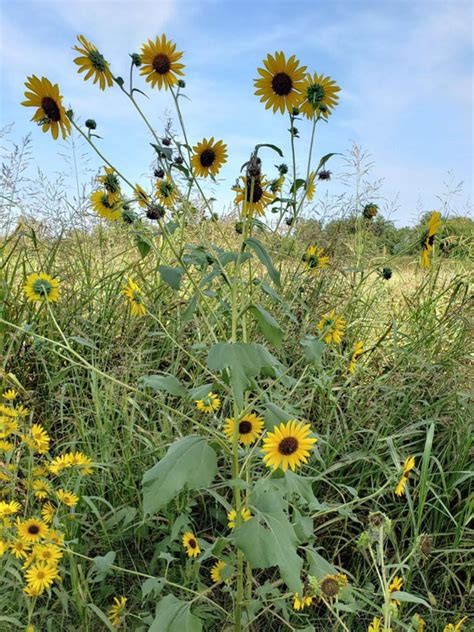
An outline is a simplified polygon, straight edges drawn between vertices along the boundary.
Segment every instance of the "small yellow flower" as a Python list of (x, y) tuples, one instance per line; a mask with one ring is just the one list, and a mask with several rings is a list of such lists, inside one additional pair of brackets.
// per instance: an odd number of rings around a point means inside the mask
[(39, 594), (42, 594), (43, 591), (51, 586), (53, 582), (59, 575), (57, 566), (49, 564), (46, 562), (39, 562), (26, 571), (25, 576), (28, 587)]
[(0, 557), (1, 557), (7, 552), (10, 547), (10, 545), (8, 541), (1, 539), (0, 540)]
[(329, 262), (329, 257), (324, 254), (324, 249), (313, 245), (307, 248), (303, 256), (303, 260), (308, 270), (312, 272), (316, 272), (327, 267)]
[(209, 392), (209, 394), (204, 398), (200, 400), (195, 400), (196, 408), (200, 411), (207, 413), (212, 413), (216, 411), (220, 408), (221, 403), (219, 398), (214, 392)]
[(380, 618), (374, 617), (374, 618), (368, 627), (368, 631), (366, 632), (381, 632), (382, 628), (382, 622)]
[(130, 304), (132, 316), (142, 316), (146, 315), (146, 308), (144, 304), (144, 298), (141, 290), (139, 286), (135, 283), (131, 277), (129, 277), (127, 285), (123, 289), (123, 294), (127, 297)]
[[(395, 576), (391, 582), (389, 586), (389, 593), (391, 593), (396, 592), (401, 590), (403, 586), (403, 580), (400, 576)], [(391, 602), (399, 606), (400, 605), (400, 601), (394, 598)]]
[(40, 479), (35, 479), (32, 483), (32, 488), (34, 492), (35, 497), (41, 500), (47, 498), (51, 491), (51, 487), (48, 482)]
[(351, 374), (355, 371), (357, 360), (359, 357), (363, 352), (363, 342), (358, 340), (355, 344), (354, 348), (349, 365), (348, 369)]
[(346, 322), (343, 317), (337, 316), (335, 310), (332, 310), (322, 318), (317, 325), (317, 329), (323, 334), (323, 338), (326, 343), (330, 344), (333, 342), (339, 345), (345, 332)]
[(21, 504), (16, 501), (0, 501), (0, 518), (5, 516), (14, 514), (19, 512), (21, 508)]
[(108, 195), (108, 203), (112, 205), (120, 200), (121, 189), (120, 188), (120, 183), (117, 175), (113, 168), (109, 167), (104, 167), (105, 172), (106, 173), (98, 177), (98, 181), (101, 183)]
[(11, 442), (3, 440), (0, 440), (0, 451), (3, 452), (7, 452), (11, 451), (14, 447), (15, 444)]
[(84, 79), (85, 81), (94, 76), (94, 85), (98, 82), (101, 90), (104, 90), (106, 86), (110, 87), (114, 84), (112, 74), (109, 68), (109, 64), (104, 58), (97, 48), (92, 44), (82, 35), (78, 35), (77, 39), (80, 46), (75, 46), (72, 48), (81, 55), (74, 59), (74, 63), (79, 66), (78, 73), (86, 72)]
[(46, 538), (48, 535), (48, 526), (42, 521), (35, 518), (30, 518), (22, 521), (18, 520), (17, 525), (18, 536), (23, 542), (30, 543), (34, 543)]
[(26, 559), (29, 553), (30, 549), (30, 545), (20, 540), (15, 540), (10, 543), (10, 548), (14, 556), (18, 559)]
[(18, 394), (16, 390), (12, 389), (7, 389), (2, 395), (2, 397), (8, 401), (10, 401), (14, 400), (17, 396)]
[(79, 502), (79, 497), (73, 493), (61, 488), (57, 490), (56, 495), (59, 501), (69, 507), (73, 507)]
[(211, 569), (211, 578), (214, 583), (218, 583), (222, 581), (222, 573), (223, 569), (227, 566), (225, 562), (221, 560), (220, 559)]
[(467, 617), (463, 617), (459, 622), (455, 624), (449, 623), (445, 626), (443, 632), (460, 632), (464, 623), (467, 619)]
[(400, 497), (405, 492), (405, 488), (410, 474), (415, 465), (415, 459), (412, 455), (405, 460), (405, 461), (402, 475), (395, 489), (395, 494)]
[(156, 185), (156, 192), (158, 200), (166, 207), (171, 207), (177, 198), (178, 193), (177, 188), (175, 184), (168, 175), (165, 179), (157, 180)]
[(427, 229), (423, 235), (422, 240), (421, 265), (424, 268), (429, 268), (431, 265), (429, 254), (432, 251), (435, 237), (441, 225), (441, 213), (434, 211), (429, 219)]
[[(255, 441), (261, 436), (263, 429), (263, 419), (255, 414), (251, 413), (243, 416), (240, 420), (238, 426), (238, 432), (239, 442), (244, 445), (249, 445)], [(234, 433), (235, 421), (233, 418), (227, 418), (224, 428), (224, 432), (228, 439), (232, 442)]]
[[(227, 513), (228, 523), (228, 528), (234, 529), (236, 525), (237, 511), (233, 509)], [(252, 516), (251, 511), (247, 508), (242, 508), (240, 511), (241, 517), (244, 522), (250, 520)]]
[(254, 178), (247, 176), (241, 176), (241, 183), (231, 188), (237, 193), (234, 202), (236, 206), (242, 205), (242, 215), (246, 217), (263, 216), (265, 213), (265, 207), (273, 202), (275, 195), (267, 188), (269, 184), (262, 175)]
[(121, 218), (122, 214), (121, 209), (121, 204), (119, 200), (115, 199), (111, 201), (107, 190), (103, 189), (98, 190), (93, 192), (90, 197), (91, 204), (95, 212), (102, 217), (111, 221), (115, 221)]
[[(51, 524), (54, 519), (55, 514), (57, 509), (52, 503), (48, 501), (42, 506), (41, 511), (41, 515), (45, 523), (50, 524)], [(51, 533), (50, 531), (49, 537), (51, 538)]]
[(44, 429), (40, 424), (33, 424), (31, 428), (31, 434), (35, 443), (36, 449), (39, 454), (44, 454), (48, 452), (49, 448), (50, 440), (49, 436)]
[(118, 597), (114, 597), (114, 601), (113, 605), (109, 608), (108, 613), (108, 617), (112, 624), (117, 627), (121, 624), (123, 620), (123, 616), (125, 608), (127, 602), (127, 598), (123, 596)]
[(58, 281), (54, 279), (46, 273), (33, 273), (28, 276), (23, 288), (29, 302), (42, 302), (46, 300), (51, 303), (59, 300), (59, 285)]
[(321, 74), (314, 73), (313, 76), (307, 74), (304, 83), (301, 88), (303, 96), (299, 106), (300, 111), (309, 119), (322, 116), (327, 119), (333, 108), (335, 108), (338, 102), (340, 89), (332, 79)]
[(188, 557), (197, 557), (201, 552), (196, 536), (191, 532), (185, 532), (182, 538), (182, 543), (187, 553)]
[(150, 197), (144, 190), (140, 185), (136, 184), (135, 187), (135, 194), (137, 197), (137, 201), (140, 207), (144, 208), (148, 208), (151, 202)]
[(299, 597), (299, 593), (295, 593), (294, 596), (293, 608), (298, 611), (302, 610), (306, 607), (310, 606), (313, 602), (313, 598), (310, 596), (305, 596)]
[(279, 427), (275, 426), (274, 431), (269, 433), (264, 440), (264, 446), (262, 450), (264, 454), (263, 460), (267, 466), (276, 469), (281, 466), (284, 472), (289, 467), (294, 471), (296, 467), (307, 462), (311, 451), (316, 443), (317, 439), (311, 436), (311, 429), (310, 424), (305, 424), (302, 420), (299, 424), (297, 420), (289, 420), (286, 424), (282, 422)]
[(311, 172), (309, 175), (307, 180), (305, 184), (306, 196), (306, 197), (310, 202), (313, 200), (316, 189), (315, 183), (316, 177), (316, 172)]
[(63, 556), (63, 553), (56, 544), (41, 544), (34, 547), (31, 554), (35, 560), (42, 561), (54, 565), (58, 563)]

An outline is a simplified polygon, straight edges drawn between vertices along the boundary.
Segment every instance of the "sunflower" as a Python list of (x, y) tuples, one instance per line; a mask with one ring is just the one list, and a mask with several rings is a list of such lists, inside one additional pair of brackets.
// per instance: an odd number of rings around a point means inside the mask
[(332, 341), (336, 344), (340, 343), (344, 334), (346, 323), (345, 319), (336, 315), (335, 310), (332, 310), (322, 318), (317, 325), (317, 329), (323, 334), (324, 341), (329, 345)]
[(124, 611), (127, 602), (127, 598), (123, 596), (119, 597), (114, 597), (114, 601), (113, 605), (109, 608), (108, 613), (108, 617), (112, 624), (117, 627), (121, 624)]
[(188, 557), (197, 557), (201, 551), (195, 535), (191, 532), (185, 532), (182, 538), (182, 543), (187, 553)]
[(329, 258), (328, 256), (324, 254), (324, 249), (313, 245), (307, 248), (303, 256), (303, 260), (306, 266), (311, 272), (315, 272), (328, 266)]
[[(403, 586), (403, 580), (401, 577), (395, 576), (391, 582), (389, 586), (388, 590), (390, 594), (401, 590)], [(390, 602), (399, 606), (401, 601), (394, 599)]]
[(56, 495), (59, 501), (65, 505), (69, 507), (73, 507), (79, 502), (79, 497), (73, 493), (61, 488), (57, 490)]
[(312, 76), (308, 73), (301, 88), (302, 96), (302, 100), (299, 104), (300, 111), (309, 119), (322, 116), (327, 119), (338, 102), (340, 89), (334, 81), (329, 77), (315, 73)]
[(109, 64), (95, 46), (88, 41), (84, 36), (80, 35), (76, 37), (81, 46), (74, 46), (73, 49), (82, 55), (74, 59), (74, 63), (79, 66), (79, 73), (87, 71), (87, 74), (83, 77), (86, 81), (94, 75), (94, 85), (99, 81), (100, 90), (104, 90), (106, 86), (111, 87), (113, 84), (113, 77), (109, 68)]
[(305, 596), (304, 594), (301, 598), (298, 593), (294, 594), (293, 608), (298, 611), (302, 610), (306, 607), (310, 606), (312, 604), (313, 600), (314, 599), (310, 596)]
[(30, 588), (39, 595), (46, 589), (50, 587), (55, 579), (58, 578), (59, 574), (57, 566), (53, 564), (53, 565), (46, 562), (39, 562), (26, 571), (25, 576), (28, 587)]
[(315, 184), (316, 176), (316, 172), (311, 172), (309, 175), (305, 185), (306, 195), (307, 199), (311, 202), (313, 200), (316, 188)]
[(0, 440), (0, 452), (8, 452), (12, 450), (15, 446), (15, 444), (11, 442), (3, 440)]
[(424, 630), (426, 626), (426, 621), (417, 613), (415, 613), (412, 619), (412, 624), (416, 626), (416, 628), (415, 632), (424, 632)]
[(431, 264), (429, 253), (432, 251), (434, 242), (435, 236), (441, 225), (441, 214), (436, 211), (431, 214), (427, 229), (423, 235), (422, 240), (421, 265), (424, 268), (429, 268)]
[(21, 504), (16, 501), (0, 501), (0, 518), (17, 513), (21, 510)]
[(91, 194), (90, 198), (92, 206), (96, 213), (108, 220), (115, 221), (121, 218), (121, 205), (115, 200), (112, 204), (109, 200), (109, 193), (105, 190), (99, 189)]
[(196, 408), (201, 411), (207, 413), (212, 413), (218, 410), (221, 403), (219, 397), (211, 391), (206, 397), (200, 400), (195, 400)]
[(341, 588), (347, 587), (348, 583), (347, 577), (344, 573), (340, 573), (333, 575), (326, 575), (319, 583), (319, 587), (322, 595), (326, 597), (331, 599), (335, 597), (339, 594)]
[(289, 466), (294, 471), (296, 467), (308, 461), (309, 454), (317, 439), (310, 436), (311, 432), (310, 425), (294, 420), (289, 420), (286, 424), (282, 422), (279, 427), (275, 427), (274, 432), (269, 432), (264, 441), (263, 451), (265, 455), (263, 459), (267, 466), (277, 469), (280, 465), (285, 472)]
[(143, 294), (139, 286), (129, 276), (127, 285), (123, 289), (123, 294), (128, 298), (131, 308), (131, 312), (132, 316), (144, 316), (146, 313), (146, 308), (144, 304)]
[(194, 153), (191, 159), (192, 166), (194, 167), (195, 172), (198, 176), (207, 177), (210, 175), (215, 176), (219, 171), (221, 167), (227, 160), (227, 145), (220, 140), (215, 142), (213, 136), (208, 140), (205, 138), (193, 147)]
[[(240, 420), (238, 430), (240, 443), (244, 445), (249, 445), (259, 438), (262, 432), (263, 426), (263, 419), (255, 414), (251, 413), (243, 416)], [(234, 434), (235, 424), (235, 420), (232, 418), (228, 418), (224, 427), (224, 432), (230, 441), (232, 442)]]
[(285, 109), (291, 113), (294, 107), (298, 106), (302, 96), (302, 91), (305, 76), (306, 66), (299, 66), (299, 62), (293, 54), (287, 61), (284, 54), (281, 50), (273, 56), (269, 54), (263, 62), (265, 68), (257, 68), (260, 77), (254, 80), (256, 89), (255, 94), (260, 97), (260, 102), (266, 102), (266, 109), (272, 108), (274, 113), (278, 110), (283, 114)]
[(30, 545), (20, 540), (15, 540), (9, 545), (13, 555), (18, 559), (27, 559), (30, 549)]
[(214, 583), (218, 583), (222, 581), (222, 572), (225, 567), (226, 567), (226, 563), (224, 561), (220, 560), (212, 567), (210, 572), (211, 578)]
[(4, 417), (0, 419), (0, 438), (4, 439), (12, 434), (18, 430), (18, 422), (10, 418)]
[(32, 551), (32, 557), (36, 560), (45, 562), (51, 565), (56, 565), (63, 556), (63, 552), (54, 544), (41, 544), (34, 547)]
[(59, 282), (47, 274), (45, 273), (33, 273), (28, 276), (23, 288), (29, 302), (41, 302), (45, 300), (49, 302), (56, 302), (59, 298)]
[(62, 104), (62, 97), (59, 92), (59, 88), (57, 84), (52, 84), (47, 78), (43, 77), (40, 79), (33, 74), (25, 83), (27, 90), (24, 95), (28, 99), (20, 104), (27, 107), (36, 107), (37, 109), (31, 120), (35, 121), (42, 126), (42, 131), (46, 133), (49, 129), (54, 139), (58, 138), (60, 129), (64, 140), (71, 131), (71, 126), (65, 110)]
[(40, 479), (35, 479), (32, 483), (32, 487), (35, 497), (42, 500), (47, 498), (51, 491), (51, 487), (49, 483)]
[(31, 428), (31, 434), (35, 444), (36, 451), (40, 454), (44, 454), (48, 452), (49, 448), (50, 441), (50, 437), (44, 429), (40, 424), (33, 424)]
[(460, 632), (465, 621), (466, 621), (467, 617), (463, 617), (459, 622), (455, 624), (449, 623), (445, 626), (443, 632)]
[(169, 176), (165, 179), (157, 180), (156, 184), (156, 188), (157, 196), (159, 200), (164, 206), (171, 207), (175, 201), (178, 195), (177, 188), (174, 182), (173, 182)]
[[(54, 518), (57, 509), (52, 503), (48, 501), (42, 506), (41, 511), (41, 515), (45, 523), (50, 524), (51, 524)], [(51, 539), (51, 534), (50, 532), (49, 536)]]
[(381, 619), (377, 617), (374, 617), (371, 623), (369, 624), (367, 632), (381, 632), (382, 630), (382, 624), (383, 626)]
[(115, 172), (113, 168), (105, 167), (105, 174), (98, 177), (98, 181), (102, 184), (108, 196), (108, 201), (109, 205), (113, 205), (114, 203), (119, 201), (121, 192), (120, 187), (120, 183), (118, 177)]
[(355, 344), (353, 352), (349, 364), (348, 371), (351, 373), (355, 371), (356, 365), (357, 360), (359, 357), (363, 352), (363, 342), (358, 340)]
[(268, 184), (264, 178), (259, 176), (254, 178), (247, 176), (241, 176), (242, 186), (236, 185), (233, 189), (237, 194), (235, 200), (236, 205), (242, 204), (242, 215), (253, 217), (254, 215), (263, 216), (265, 207), (274, 201), (274, 195), (266, 188)]
[(395, 494), (400, 497), (405, 492), (405, 488), (411, 471), (415, 465), (415, 457), (411, 456), (406, 458), (404, 463), (403, 472), (397, 485), (395, 489)]
[(29, 543), (34, 543), (46, 538), (48, 535), (48, 528), (45, 522), (35, 518), (31, 518), (23, 521), (18, 520), (17, 525), (17, 530), (19, 538), (24, 542)]
[(164, 34), (160, 37), (156, 37), (155, 41), (150, 40), (142, 46), (141, 53), (142, 66), (140, 72), (142, 75), (146, 75), (146, 81), (151, 83), (153, 89), (157, 83), (160, 90), (164, 85), (166, 90), (178, 82), (178, 76), (184, 76), (182, 70), (185, 65), (178, 63), (184, 53), (176, 51), (176, 47)]
[(148, 208), (150, 204), (150, 196), (144, 191), (140, 185), (136, 184), (135, 187), (135, 193), (137, 197), (137, 201), (140, 207), (144, 208)]
[[(237, 513), (235, 509), (233, 509), (227, 513), (228, 522), (228, 526), (231, 530), (235, 528), (236, 524)], [(240, 510), (240, 514), (243, 522), (245, 522), (251, 519), (252, 515), (249, 509), (244, 507)]]
[(2, 397), (8, 401), (10, 401), (14, 400), (17, 396), (18, 394), (16, 390), (12, 389), (7, 389), (2, 395)]
[(4, 540), (0, 538), (0, 557), (2, 557), (8, 550), (10, 546), (8, 541)]

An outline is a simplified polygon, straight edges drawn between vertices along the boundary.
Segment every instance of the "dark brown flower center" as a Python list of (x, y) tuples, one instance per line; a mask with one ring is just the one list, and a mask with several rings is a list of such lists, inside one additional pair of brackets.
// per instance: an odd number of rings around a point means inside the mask
[(242, 434), (249, 434), (252, 430), (252, 423), (246, 420), (244, 420), (239, 423), (239, 433)]
[(42, 98), (41, 106), (47, 118), (51, 121), (55, 122), (59, 122), (61, 118), (60, 108), (54, 99), (47, 96)]
[(263, 190), (260, 183), (258, 179), (253, 180), (248, 178), (247, 183), (246, 198), (247, 202), (258, 203), (261, 199), (263, 195)]
[(321, 585), (321, 589), (324, 594), (329, 597), (333, 597), (337, 595), (339, 591), (339, 584), (335, 579), (331, 578), (327, 578), (322, 581)]
[(188, 543), (191, 548), (194, 549), (196, 548), (197, 544), (196, 540), (194, 539), (190, 539)]
[(28, 527), (28, 533), (31, 535), (36, 535), (39, 533), (40, 529), (38, 525), (34, 524), (33, 524)]
[(284, 437), (279, 444), (278, 449), (280, 453), (287, 456), (292, 454), (297, 451), (298, 447), (298, 440), (294, 437)]
[(311, 255), (308, 259), (307, 261), (308, 267), (313, 268), (314, 268), (318, 267), (319, 263), (319, 257), (315, 255)]
[(170, 58), (165, 54), (161, 53), (156, 55), (153, 60), (152, 65), (155, 71), (159, 74), (165, 74), (170, 71), (171, 65)]
[(38, 572), (37, 570), (37, 579), (39, 580), (43, 580), (45, 578), (45, 574), (44, 571), (39, 570)]
[(210, 167), (213, 163), (216, 157), (216, 156), (215, 152), (210, 148), (206, 148), (200, 155), (200, 162), (203, 167)]
[(272, 79), (272, 88), (275, 93), (280, 96), (284, 96), (288, 95), (292, 91), (293, 85), (292, 80), (288, 74), (283, 72), (279, 72)]

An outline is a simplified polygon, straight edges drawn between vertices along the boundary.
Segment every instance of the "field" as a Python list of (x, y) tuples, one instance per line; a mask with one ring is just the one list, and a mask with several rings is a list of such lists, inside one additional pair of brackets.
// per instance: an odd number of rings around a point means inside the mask
[[(214, 215), (199, 183), (226, 152), (213, 138), (191, 148), (185, 133), (164, 140), (150, 127), (156, 150), (153, 194), (132, 183), (105, 159), (89, 204), (100, 220), (81, 229), (44, 230), (24, 218), (1, 237), (0, 308), (2, 403), (0, 421), (0, 582), (0, 631), (52, 632), (118, 630), (161, 632), (327, 632), (468, 631), (472, 612), (472, 411), (470, 407), (470, 220), (452, 221), (446, 213), (428, 212), (419, 226), (398, 233), (380, 217), (380, 207), (357, 190), (349, 216), (328, 223), (312, 221), (304, 214), (318, 181), (329, 178), (330, 155), (307, 161), (295, 155), (293, 125), (307, 105), (312, 128), (337, 105), (337, 90), (324, 79), (328, 99), (289, 105), (292, 154), (270, 180), (262, 176), (262, 161), (282, 160), (280, 147), (258, 144), (249, 156), (231, 214)], [(28, 97), (41, 112), (36, 120), (48, 134), (75, 133), (97, 151), (93, 121), (80, 126), (51, 87), (30, 77), (28, 90), (48, 94), (53, 103)], [(181, 124), (177, 59), (171, 58), (170, 85)], [(106, 88), (109, 71), (100, 64), (92, 69)], [(140, 114), (135, 92), (120, 87)], [(279, 84), (274, 82), (270, 102), (279, 105)], [(131, 71), (146, 62), (146, 49), (142, 60), (132, 59)]]

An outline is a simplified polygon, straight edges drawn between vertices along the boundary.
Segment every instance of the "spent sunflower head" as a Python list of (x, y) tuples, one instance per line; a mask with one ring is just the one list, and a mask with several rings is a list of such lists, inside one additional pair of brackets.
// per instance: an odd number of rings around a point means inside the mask
[(256, 90), (255, 94), (260, 97), (260, 101), (266, 104), (266, 109), (272, 108), (274, 113), (278, 110), (283, 114), (285, 110), (292, 114), (294, 107), (297, 107), (301, 99), (306, 67), (299, 65), (299, 62), (293, 54), (287, 61), (284, 53), (281, 50), (273, 55), (269, 54), (263, 62), (264, 67), (257, 69), (260, 76), (254, 80)]
[(78, 72), (81, 73), (85, 72), (84, 81), (94, 77), (93, 84), (99, 83), (100, 90), (105, 90), (105, 88), (113, 86), (113, 77), (109, 68), (109, 64), (96, 47), (92, 44), (82, 35), (77, 35), (78, 44), (72, 48), (81, 55), (74, 59), (74, 63), (79, 66)]
[(139, 72), (146, 77), (146, 81), (150, 83), (153, 89), (156, 85), (160, 90), (163, 86), (166, 90), (177, 83), (179, 76), (183, 76), (183, 71), (184, 65), (179, 62), (184, 53), (176, 51), (176, 45), (164, 35), (156, 37), (154, 41), (150, 39), (147, 43), (142, 46), (141, 53), (141, 59), (142, 65)]
[(25, 93), (26, 100), (20, 104), (27, 107), (35, 107), (36, 111), (31, 120), (41, 125), (43, 132), (51, 131), (53, 138), (57, 139), (61, 130), (63, 140), (70, 134), (71, 130), (70, 122), (62, 103), (62, 97), (59, 92), (59, 88), (57, 84), (52, 84), (47, 78), (43, 77), (40, 79), (33, 74), (25, 83), (27, 90)]

